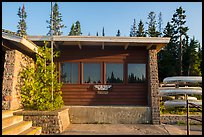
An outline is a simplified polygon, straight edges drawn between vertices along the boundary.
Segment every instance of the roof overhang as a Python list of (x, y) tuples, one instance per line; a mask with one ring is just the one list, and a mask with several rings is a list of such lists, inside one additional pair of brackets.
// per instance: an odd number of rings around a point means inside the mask
[(51, 41), (51, 39), (52, 37), (56, 47), (61, 46), (77, 45), (81, 50), (83, 47), (84, 46), (101, 46), (102, 50), (103, 49), (107, 46), (124, 46), (124, 49), (126, 49), (130, 46), (144, 46), (148, 49), (146, 50), (153, 48), (151, 47), (155, 47), (157, 51), (160, 51), (162, 47), (164, 47), (168, 42), (169, 44), (170, 38), (168, 37), (118, 37), (100, 36), (52, 36), (54, 37), (48, 36), (27, 36), (28, 40), (29, 39), (38, 45), (42, 45), (44, 42), (45, 41)]
[(28, 55), (33, 55), (37, 53), (38, 53), (38, 49), (37, 45), (30, 40), (24, 37), (18, 36), (13, 34), (7, 33), (2, 32), (2, 48), (6, 49), (11, 50), (13, 49), (18, 50), (27, 54)]

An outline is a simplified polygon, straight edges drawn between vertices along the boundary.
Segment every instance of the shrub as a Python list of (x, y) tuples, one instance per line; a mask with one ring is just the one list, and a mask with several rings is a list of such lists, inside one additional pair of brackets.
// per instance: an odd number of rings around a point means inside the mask
[[(36, 60), (34, 66), (24, 68), (20, 73), (21, 81), (22, 79), (21, 86), (21, 101), (22, 105), (25, 110), (54, 110), (58, 109), (62, 107), (64, 102), (63, 101), (61, 95), (62, 94), (61, 89), (62, 83), (58, 81), (58, 73), (56, 70), (56, 66), (57, 65), (53, 64), (53, 78), (52, 75), (51, 52), (51, 48), (48, 47), (48, 43), (46, 41), (44, 47), (39, 47), (38, 50), (39, 56), (37, 53), (36, 56)], [(53, 57), (59, 57), (59, 51), (53, 53)], [(53, 81), (53, 101), (52, 98), (52, 79)]]

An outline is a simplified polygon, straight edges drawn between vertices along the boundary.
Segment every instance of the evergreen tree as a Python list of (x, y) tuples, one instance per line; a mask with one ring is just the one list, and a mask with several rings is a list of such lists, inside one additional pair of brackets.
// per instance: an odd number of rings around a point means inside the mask
[(27, 17), (26, 10), (25, 12), (25, 7), (24, 4), (21, 10), (20, 6), (17, 14), (19, 16), (20, 20), (18, 23), (17, 28), (18, 28), (17, 33), (18, 34), (23, 35), (27, 35), (27, 31), (26, 33), (27, 28), (26, 21), (25, 21)]
[(133, 26), (132, 24), (130, 32), (130, 37), (136, 37), (137, 35), (136, 24), (136, 20), (134, 18), (133, 22)]
[(141, 19), (138, 26), (137, 36), (140, 37), (146, 37), (145, 31), (144, 30), (144, 25)]
[(197, 76), (201, 76), (202, 73), (201, 72), (200, 64), (202, 59), (199, 56), (199, 52), (197, 51), (199, 48), (199, 44), (197, 40), (196, 41), (194, 37), (192, 37), (194, 38), (190, 40), (190, 42), (189, 46), (186, 47), (186, 50), (184, 50), (183, 55), (183, 71), (184, 69), (183, 73), (184, 75)]
[(147, 21), (148, 26), (148, 30), (147, 31), (148, 36), (153, 37), (157, 37), (161, 34), (156, 30), (156, 16), (155, 12), (150, 12), (148, 16), (149, 22), (149, 24)]
[(121, 34), (120, 35), (120, 30), (118, 29), (116, 36), (120, 36)]
[(88, 36), (90, 36), (90, 32), (89, 31)]
[(175, 76), (179, 74), (178, 67), (179, 69), (178, 56), (178, 47), (176, 43), (174, 31), (174, 26), (167, 22), (167, 24), (163, 32), (164, 34), (163, 38), (164, 37), (169, 37), (171, 38), (169, 42), (158, 54), (158, 69), (159, 79), (160, 83), (164, 78), (171, 76)]
[(81, 35), (82, 33), (81, 34), (81, 29), (80, 22), (78, 21), (76, 21), (74, 31), (75, 29), (75, 35)]
[(96, 36), (98, 36), (98, 32), (97, 31)]
[(104, 28), (103, 26), (102, 35), (103, 36), (105, 36), (105, 33)]
[(180, 75), (182, 75), (182, 70), (183, 72), (182, 67), (182, 46), (183, 42), (182, 42), (185, 38), (186, 40), (187, 32), (190, 29), (187, 27), (185, 27), (186, 20), (184, 19), (186, 19), (185, 10), (182, 9), (182, 7), (179, 7), (173, 15), (172, 21), (171, 22), (173, 23), (174, 27), (175, 34), (177, 39), (177, 42), (179, 46), (179, 61), (180, 69), (179, 67)]
[(74, 23), (73, 23), (70, 30), (69, 35), (70, 36), (72, 36), (76, 34), (75, 31), (75, 27)]
[[(63, 33), (61, 30), (61, 29), (66, 27), (66, 26), (62, 24), (62, 16), (60, 12), (59, 13), (59, 8), (57, 3), (55, 3), (53, 7), (53, 35), (62, 35)], [(50, 14), (50, 20), (48, 21), (49, 20), (45, 21), (50, 25), (46, 28), (49, 28), (49, 33), (48, 31), (47, 35), (51, 35), (51, 28), (52, 24), (51, 26), (52, 21), (51, 23), (52, 19), (52, 14)]]
[(158, 16), (158, 23), (159, 33), (160, 33), (159, 35), (161, 38), (162, 34), (162, 23), (163, 25), (162, 17), (162, 13), (160, 12)]

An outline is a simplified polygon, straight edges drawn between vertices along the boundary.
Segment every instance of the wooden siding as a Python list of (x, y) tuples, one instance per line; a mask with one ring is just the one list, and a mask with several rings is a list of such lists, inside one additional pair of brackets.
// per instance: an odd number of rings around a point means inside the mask
[[(97, 94), (97, 92), (93, 90), (93, 84), (64, 84), (62, 87), (62, 95), (65, 105), (133, 105), (146, 106), (148, 103), (148, 92), (147, 83), (129, 84), (127, 82), (127, 78), (125, 77), (123, 84), (112, 84), (113, 86), (111, 90), (110, 90), (108, 94)], [(61, 52), (60, 58), (56, 62), (81, 62), (79, 63), (87, 62), (106, 63), (110, 62), (115, 63), (124, 63), (125, 67), (124, 68), (124, 77), (127, 76), (127, 63), (143, 63), (147, 64), (147, 51), (145, 47), (129, 47), (126, 51), (123, 46), (119, 47), (105, 47), (104, 50), (98, 46), (94, 47), (90, 46), (82, 46), (81, 50), (76, 46), (63, 46), (63, 48), (60, 46)], [(105, 77), (103, 73), (101, 77)], [(79, 69), (79, 74), (82, 71)], [(148, 76), (146, 74), (146, 80)], [(105, 84), (103, 80), (103, 84)], [(147, 72), (147, 66), (146, 69)], [(81, 76), (80, 79), (81, 82)]]

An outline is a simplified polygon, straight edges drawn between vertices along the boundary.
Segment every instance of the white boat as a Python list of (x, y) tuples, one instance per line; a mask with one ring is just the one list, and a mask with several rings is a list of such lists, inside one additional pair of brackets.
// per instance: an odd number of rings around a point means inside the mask
[(164, 78), (163, 83), (171, 83), (182, 82), (197, 83), (202, 83), (202, 77), (198, 76), (175, 76), (171, 77), (168, 77)]
[(186, 95), (193, 94), (198, 94), (202, 95), (202, 88), (200, 87), (181, 87), (177, 88), (171, 87), (160, 87), (159, 90), (159, 96), (168, 96), (177, 95), (181, 95), (188, 94)]
[[(164, 106), (165, 108), (178, 107), (185, 107), (186, 105), (186, 100), (173, 100), (169, 101), (170, 100), (164, 102)], [(199, 100), (195, 101), (197, 100), (191, 101), (189, 99), (189, 103), (192, 103), (196, 105), (202, 106), (202, 100)], [(191, 106), (190, 104), (189, 107)]]

